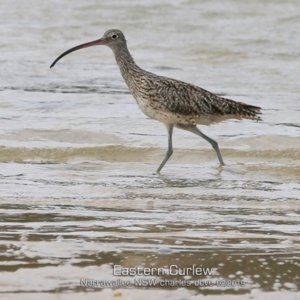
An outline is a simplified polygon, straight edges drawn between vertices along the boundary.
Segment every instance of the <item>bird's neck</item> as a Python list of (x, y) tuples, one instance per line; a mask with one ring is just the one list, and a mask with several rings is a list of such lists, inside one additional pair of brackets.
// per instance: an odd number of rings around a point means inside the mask
[(114, 49), (112, 49), (114, 53), (116, 61), (120, 69), (122, 76), (124, 79), (129, 88), (130, 88), (131, 79), (136, 76), (141, 69), (135, 64), (135, 62), (128, 49), (126, 43), (123, 44)]

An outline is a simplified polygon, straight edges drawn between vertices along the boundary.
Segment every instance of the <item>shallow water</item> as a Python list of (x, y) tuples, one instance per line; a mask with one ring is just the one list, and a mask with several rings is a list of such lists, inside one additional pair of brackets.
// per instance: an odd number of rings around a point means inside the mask
[[(80, 286), (80, 277), (95, 280), (114, 280), (112, 265), (166, 268), (173, 263), (184, 269), (193, 265), (214, 269), (212, 276), (160, 276), (155, 279), (181, 280), (192, 283), (178, 299), (187, 299), (192, 295), (259, 295), (267, 298), (268, 292), (299, 292), (300, 251), (299, 224), (300, 205), (299, 92), (299, 26), (298, 1), (253, 1), (247, 4), (240, 1), (174, 1), (170, 4), (163, 4), (159, 1), (130, 2), (89, 0), (84, 2), (50, 1), (3, 1), (0, 5), (0, 17), (4, 38), (1, 44), (0, 121), (0, 209), (1, 213), (0, 268), (0, 293), (38, 292), (100, 292), (101, 288)], [(154, 173), (166, 151), (167, 137), (163, 125), (144, 116), (139, 110), (122, 79), (110, 49), (103, 47), (85, 49), (65, 57), (50, 71), (49, 66), (58, 55), (72, 46), (99, 38), (108, 28), (120, 28), (126, 35), (129, 47), (137, 63), (149, 71), (190, 82), (223, 96), (263, 107), (263, 122), (231, 121), (200, 129), (218, 142), (226, 165), (220, 169), (215, 153), (205, 141), (189, 133), (177, 130), (174, 136), (174, 154), (159, 176)], [(244, 286), (216, 286), (216, 280), (243, 280)], [(163, 287), (158, 285), (151, 290), (169, 291), (170, 299), (177, 299), (172, 292), (181, 286)], [(128, 296), (147, 299), (147, 289), (143, 295), (136, 285)], [(200, 280), (214, 281), (213, 286), (199, 288), (193, 282)], [(115, 291), (105, 290), (105, 298), (113, 297)], [(129, 291), (121, 289), (120, 299)]]

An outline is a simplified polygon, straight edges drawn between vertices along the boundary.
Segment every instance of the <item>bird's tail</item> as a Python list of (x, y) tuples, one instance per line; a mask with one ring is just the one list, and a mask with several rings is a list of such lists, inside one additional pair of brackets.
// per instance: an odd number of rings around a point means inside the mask
[(245, 118), (260, 121), (262, 120), (260, 116), (262, 114), (261, 111), (261, 107), (250, 105), (240, 102), (238, 102), (237, 105), (238, 106), (237, 110), (243, 118)]
[(237, 102), (232, 100), (227, 99), (226, 103), (227, 109), (225, 110), (226, 114), (233, 115), (237, 116), (238, 118), (245, 119), (250, 119), (260, 121), (262, 120), (260, 116), (262, 114), (261, 111), (261, 107), (259, 107), (251, 105), (241, 102)]

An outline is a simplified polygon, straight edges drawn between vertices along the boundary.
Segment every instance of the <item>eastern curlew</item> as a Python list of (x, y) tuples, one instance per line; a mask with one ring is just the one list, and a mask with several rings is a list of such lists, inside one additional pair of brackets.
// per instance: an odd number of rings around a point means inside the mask
[(173, 128), (175, 127), (189, 131), (201, 137), (211, 144), (216, 153), (220, 163), (223, 167), (224, 163), (217, 142), (205, 135), (197, 128), (197, 124), (208, 125), (230, 119), (247, 119), (260, 120), (259, 116), (261, 108), (221, 97), (194, 85), (154, 74), (144, 70), (137, 66), (127, 47), (127, 43), (124, 35), (120, 30), (112, 29), (106, 32), (100, 39), (74, 47), (63, 53), (52, 63), (51, 68), (64, 56), (74, 51), (84, 48), (99, 45), (105, 45), (111, 48), (124, 80), (142, 112), (148, 117), (162, 122), (166, 127), (168, 134), (168, 149), (164, 158), (156, 172), (159, 173), (173, 153), (172, 138)]

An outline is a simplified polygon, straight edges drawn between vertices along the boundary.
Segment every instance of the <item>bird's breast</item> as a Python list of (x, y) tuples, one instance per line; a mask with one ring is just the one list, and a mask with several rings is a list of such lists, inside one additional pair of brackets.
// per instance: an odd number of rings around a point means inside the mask
[(153, 100), (153, 102), (150, 98), (146, 98), (139, 96), (137, 96), (133, 95), (139, 107), (144, 114), (149, 117), (149, 118), (154, 119), (165, 124), (193, 124), (194, 120), (190, 117), (170, 112), (170, 111), (164, 109), (158, 102)]

